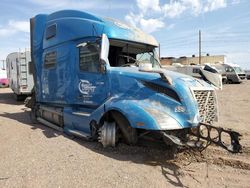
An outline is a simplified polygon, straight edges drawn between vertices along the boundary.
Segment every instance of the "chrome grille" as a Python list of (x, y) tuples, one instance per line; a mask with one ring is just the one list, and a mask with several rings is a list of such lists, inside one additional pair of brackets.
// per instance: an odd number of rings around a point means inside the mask
[(195, 97), (198, 104), (199, 109), (199, 113), (203, 123), (211, 123), (217, 120), (217, 105), (215, 91), (211, 90), (193, 90), (194, 94)]

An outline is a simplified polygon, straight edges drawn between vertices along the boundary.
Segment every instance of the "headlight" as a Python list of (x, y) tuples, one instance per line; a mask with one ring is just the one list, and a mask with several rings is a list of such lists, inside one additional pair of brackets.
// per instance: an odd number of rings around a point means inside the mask
[(161, 119), (157, 121), (160, 126), (161, 129), (164, 130), (169, 130), (182, 129), (183, 127), (173, 118), (167, 115), (163, 118), (164, 117), (160, 118)]
[(145, 109), (156, 121), (159, 126), (161, 130), (168, 130), (181, 129), (183, 128), (176, 119), (173, 118), (166, 113), (160, 111), (160, 110), (155, 109), (151, 108), (153, 109)]

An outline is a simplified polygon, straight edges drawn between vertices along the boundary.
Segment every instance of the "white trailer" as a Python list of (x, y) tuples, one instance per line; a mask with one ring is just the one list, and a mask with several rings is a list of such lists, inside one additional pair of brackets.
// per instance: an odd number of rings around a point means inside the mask
[(34, 85), (33, 76), (31, 69), (31, 60), (30, 51), (27, 51), (23, 52), (16, 52), (12, 53), (7, 56), (6, 61), (7, 74), (9, 81), (9, 85), (12, 90), (13, 90), (16, 100), (22, 100), (26, 98), (26, 96), (30, 95)]

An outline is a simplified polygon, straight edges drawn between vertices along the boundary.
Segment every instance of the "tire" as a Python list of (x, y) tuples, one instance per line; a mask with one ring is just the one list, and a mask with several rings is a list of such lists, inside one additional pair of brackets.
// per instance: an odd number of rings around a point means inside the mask
[(122, 133), (123, 138), (124, 138), (126, 144), (133, 145), (135, 145), (136, 144), (138, 140), (137, 133), (136, 129), (135, 129), (132, 127), (131, 127), (129, 122), (121, 113), (114, 111), (112, 112), (112, 116), (116, 123), (119, 127)]

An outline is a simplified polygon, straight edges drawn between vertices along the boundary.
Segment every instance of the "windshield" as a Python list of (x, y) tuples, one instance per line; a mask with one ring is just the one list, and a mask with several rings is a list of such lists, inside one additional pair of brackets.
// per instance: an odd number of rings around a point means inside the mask
[(234, 67), (236, 73), (242, 73), (244, 71), (239, 67)]
[(155, 49), (154, 50), (150, 52), (146, 52), (142, 53), (136, 55), (136, 60), (137, 60), (139, 64), (144, 63), (148, 63), (152, 64), (153, 69), (154, 68), (158, 68), (162, 67), (160, 65), (159, 57)]
[(161, 67), (158, 54), (157, 51), (157, 47), (151, 45), (139, 43), (125, 41), (112, 39), (114, 40), (110, 40), (109, 56), (108, 57), (110, 66), (113, 67), (139, 67), (139, 65), (144, 64), (151, 64), (153, 69), (154, 68), (156, 69), (161, 68)]

